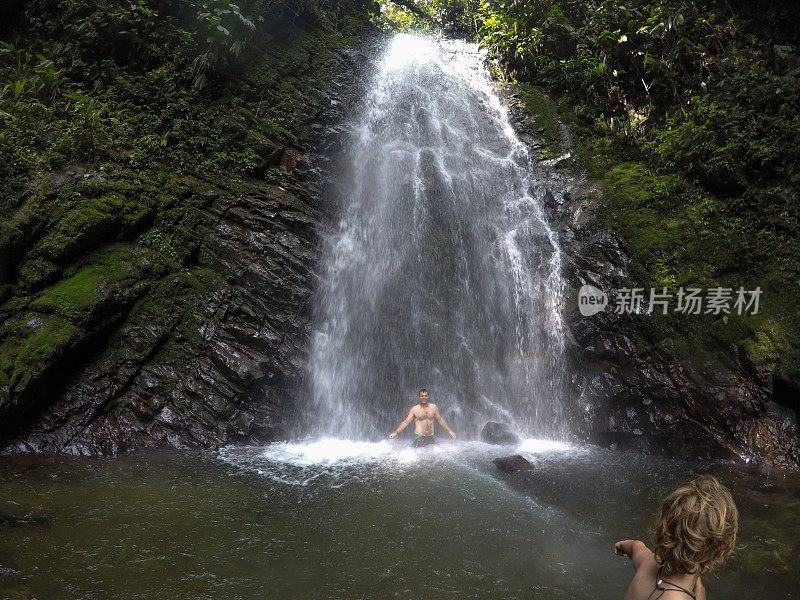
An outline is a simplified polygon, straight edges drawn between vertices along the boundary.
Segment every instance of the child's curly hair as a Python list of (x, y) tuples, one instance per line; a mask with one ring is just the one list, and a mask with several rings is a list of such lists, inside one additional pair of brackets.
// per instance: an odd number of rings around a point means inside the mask
[(654, 529), (655, 558), (662, 565), (665, 574), (706, 573), (722, 566), (733, 548), (738, 528), (738, 511), (729, 490), (711, 475), (702, 475), (681, 486), (664, 499), (658, 513)]

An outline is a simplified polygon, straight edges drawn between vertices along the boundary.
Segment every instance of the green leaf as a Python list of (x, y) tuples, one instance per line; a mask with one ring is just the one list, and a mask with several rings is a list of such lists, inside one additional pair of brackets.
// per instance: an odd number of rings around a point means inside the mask
[(15, 100), (18, 100), (22, 93), (25, 87), (25, 82), (18, 80), (11, 84), (12, 93), (13, 93)]

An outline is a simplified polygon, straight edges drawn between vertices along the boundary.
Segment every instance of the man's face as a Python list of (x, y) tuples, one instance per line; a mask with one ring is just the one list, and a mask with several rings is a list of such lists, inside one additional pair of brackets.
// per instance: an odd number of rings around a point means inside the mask
[(419, 394), (419, 403), (423, 406), (427, 405), (429, 401), (429, 396), (427, 392), (423, 392)]

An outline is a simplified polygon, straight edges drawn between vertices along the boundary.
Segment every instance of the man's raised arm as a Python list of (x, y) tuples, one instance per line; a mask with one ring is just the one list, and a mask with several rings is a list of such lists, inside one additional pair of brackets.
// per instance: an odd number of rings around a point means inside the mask
[(439, 412), (437, 407), (436, 409), (435, 418), (438, 423), (444, 428), (448, 431), (452, 438), (455, 439), (456, 435), (449, 427), (441, 416)]
[(394, 439), (398, 433), (402, 431), (412, 422), (414, 415), (414, 408), (412, 407), (407, 417), (394, 432), (389, 435), (389, 439)]

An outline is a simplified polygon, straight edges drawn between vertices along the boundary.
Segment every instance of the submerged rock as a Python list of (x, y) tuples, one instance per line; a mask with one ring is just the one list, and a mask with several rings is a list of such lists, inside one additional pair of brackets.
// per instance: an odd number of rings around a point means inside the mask
[(493, 462), (500, 470), (509, 473), (513, 473), (531, 471), (533, 470), (533, 465), (521, 455), (513, 455), (511, 456), (495, 458)]
[(508, 425), (504, 423), (490, 421), (486, 423), (481, 432), (481, 440), (485, 443), (497, 445), (518, 445), (522, 442), (521, 438), (511, 431)]

